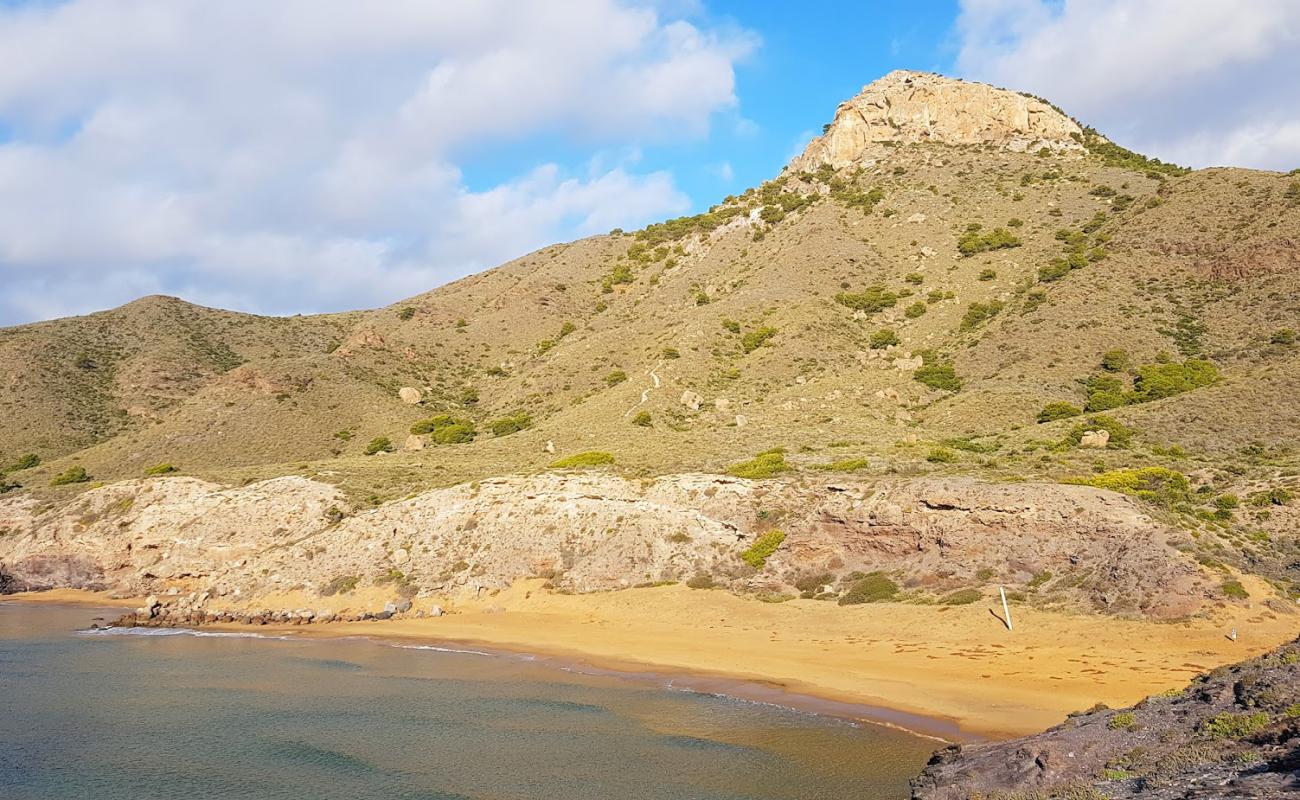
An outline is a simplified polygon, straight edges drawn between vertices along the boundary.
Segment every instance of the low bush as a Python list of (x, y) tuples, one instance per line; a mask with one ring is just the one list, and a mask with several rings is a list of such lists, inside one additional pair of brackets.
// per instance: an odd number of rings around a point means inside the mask
[(842, 292), (835, 295), (835, 301), (847, 307), (868, 313), (872, 313), (895, 306), (899, 298), (897, 294), (880, 285), (869, 286), (861, 292)]
[(322, 586), (319, 590), (320, 596), (333, 596), (337, 594), (345, 594), (354, 590), (359, 583), (359, 577), (354, 575), (337, 576)]
[(1114, 730), (1132, 730), (1138, 726), (1135, 713), (1126, 711), (1117, 713), (1110, 718), (1107, 722), (1107, 728)]
[(931, 388), (951, 392), (956, 392), (960, 391), (962, 384), (952, 364), (945, 361), (933, 353), (924, 353), (922, 366), (913, 372), (913, 379)]
[(846, 592), (838, 600), (839, 605), (850, 605), (888, 601), (895, 597), (899, 590), (898, 585), (881, 572), (872, 572), (853, 581)]
[(391, 452), (395, 449), (389, 438), (384, 436), (373, 438), (364, 449), (364, 454), (369, 456), (383, 452)]
[(1245, 600), (1250, 598), (1249, 593), (1240, 581), (1234, 579), (1230, 579), (1221, 583), (1220, 590), (1224, 596), (1233, 599)]
[(731, 465), (728, 469), (728, 474), (737, 477), (751, 479), (763, 479), (772, 477), (788, 470), (783, 451), (778, 448), (761, 453), (751, 460)]
[(1239, 713), (1223, 712), (1203, 721), (1200, 726), (1201, 731), (1212, 738), (1225, 739), (1242, 739), (1255, 733), (1267, 726), (1270, 720), (1269, 715), (1264, 711), (1248, 713)]
[(1037, 417), (1037, 422), (1041, 424), (1077, 416), (1083, 413), (1082, 409), (1068, 402), (1062, 401), (1056, 401), (1047, 404), (1039, 413)]
[(992, 300), (986, 303), (978, 302), (972, 303), (967, 309), (960, 324), (960, 330), (970, 330), (998, 314), (1005, 307), (1001, 301)]
[(433, 431), (430, 437), (431, 441), (437, 444), (454, 444), (471, 442), (476, 437), (476, 430), (471, 422), (464, 420), (440, 427)]
[(649, 411), (644, 410), (637, 413), (631, 420), (632, 424), (641, 427), (652, 427), (652, 417)]
[(760, 535), (749, 548), (740, 554), (740, 558), (755, 569), (762, 569), (765, 565), (767, 559), (776, 551), (786, 538), (786, 534), (779, 530), (771, 530)]
[(923, 301), (918, 301), (908, 306), (904, 311), (904, 316), (909, 319), (915, 319), (927, 313), (928, 309), (927, 303)]
[(876, 331), (870, 336), (869, 343), (870, 349), (884, 349), (888, 347), (898, 345), (900, 341), (896, 333), (891, 329), (884, 328)]
[(742, 337), (741, 342), (742, 349), (746, 353), (750, 353), (759, 348), (766, 345), (778, 333), (777, 329), (767, 326), (763, 326), (745, 333)]
[(826, 471), (843, 472), (849, 472), (858, 471), (869, 467), (870, 463), (867, 459), (859, 458), (853, 459), (846, 459), (825, 464), (814, 466), (814, 469)]
[(533, 423), (531, 416), (523, 411), (517, 411), (511, 414), (489, 422), (488, 426), (494, 436), (504, 436), (530, 428)]
[(1083, 434), (1088, 431), (1104, 430), (1110, 435), (1106, 446), (1110, 449), (1123, 449), (1131, 443), (1134, 431), (1119, 421), (1107, 415), (1098, 414), (1073, 427), (1062, 442), (1063, 446), (1077, 446), (1081, 443)]
[(1186, 476), (1174, 470), (1158, 466), (1150, 466), (1141, 468), (1121, 469), (1104, 472), (1089, 478), (1072, 479), (1066, 482), (1081, 484), (1131, 495), (1144, 499), (1170, 504), (1186, 500), (1190, 483)]
[(969, 256), (982, 252), (1021, 246), (1021, 240), (1005, 228), (996, 228), (992, 231), (981, 234), (979, 225), (971, 224), (958, 240), (957, 249), (962, 256)]
[(617, 370), (611, 371), (604, 379), (606, 384), (611, 387), (626, 381), (628, 377), (625, 371), (621, 370)]
[(979, 601), (983, 598), (983, 594), (980, 590), (973, 588), (968, 588), (955, 591), (939, 599), (939, 604), (952, 606), (972, 604)]
[(176, 472), (178, 469), (173, 465), (169, 463), (160, 463), (145, 470), (145, 476), (158, 476)]
[(1134, 381), (1135, 402), (1145, 402), (1175, 395), (1214, 384), (1219, 380), (1219, 372), (1216, 366), (1211, 362), (1199, 359), (1189, 359), (1181, 363), (1153, 364), (1140, 367)]
[(956, 461), (958, 457), (953, 451), (940, 447), (930, 449), (926, 457), (927, 461), (933, 463), (951, 463)]
[(50, 481), (50, 486), (59, 486), (80, 483), (89, 481), (90, 477), (84, 467), (80, 466), (72, 466), (67, 469), (56, 476)]
[(8, 467), (5, 471), (12, 472), (20, 471), (33, 468), (37, 466), (41, 463), (40, 457), (34, 453), (28, 453), (19, 457), (12, 463)]
[(614, 456), (608, 452), (600, 451), (587, 451), (553, 461), (549, 466), (554, 469), (572, 469), (587, 468), (612, 464), (616, 461)]

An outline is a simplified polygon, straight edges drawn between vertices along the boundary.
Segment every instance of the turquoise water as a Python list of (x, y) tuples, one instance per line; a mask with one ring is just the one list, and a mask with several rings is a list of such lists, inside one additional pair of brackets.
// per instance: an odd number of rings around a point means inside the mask
[(669, 798), (673, 800), (757, 798), (906, 798), (906, 780), (920, 769), (936, 743), (900, 732), (711, 695), (673, 691), (666, 684), (566, 671), (521, 657), (403, 648), (365, 640), (293, 641), (223, 636), (78, 634), (97, 614), (93, 610), (0, 604), (0, 798), (7, 800), (86, 800), (338, 798), (532, 800)]

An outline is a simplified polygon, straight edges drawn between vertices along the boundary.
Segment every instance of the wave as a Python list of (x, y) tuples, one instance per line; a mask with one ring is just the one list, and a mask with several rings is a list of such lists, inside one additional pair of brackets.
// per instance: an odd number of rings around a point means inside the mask
[(247, 632), (205, 631), (186, 628), (124, 627), (106, 627), (80, 630), (75, 633), (81, 636), (152, 636), (157, 637), (180, 636), (189, 636), (205, 638), (247, 638), (271, 640), (289, 640), (294, 637), (282, 635), (270, 635)]

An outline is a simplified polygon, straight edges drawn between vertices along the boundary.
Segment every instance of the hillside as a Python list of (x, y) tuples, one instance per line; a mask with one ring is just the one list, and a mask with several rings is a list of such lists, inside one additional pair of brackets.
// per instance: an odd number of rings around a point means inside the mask
[[(0, 330), (0, 448), (13, 496), (61, 509), (89, 486), (171, 472), (231, 486), (291, 475), (339, 488), (338, 508), (356, 511), (473, 480), (544, 471), (563, 457), (594, 451), (624, 478), (723, 472), (775, 447), (785, 451), (733, 470), (742, 478), (779, 478), (782, 485), (968, 477), (987, 482), (1085, 482), (1143, 497), (1142, 513), (1170, 534), (1169, 554), (1184, 567), (1199, 561), (1205, 585), (1232, 584), (1231, 569), (1259, 572), (1286, 591), (1300, 579), (1290, 493), (1298, 488), (1300, 313), (1300, 184), (1296, 176), (1235, 169), (1187, 171), (1125, 151), (1038, 98), (930, 75), (897, 71), (842, 105), (824, 133), (774, 179), (695, 216), (550, 247), (381, 310), (276, 319), (205, 309), (170, 298), (147, 298), (112, 311)], [(52, 487), (55, 477), (79, 466), (86, 479)], [(397, 451), (366, 454), (381, 436)]]

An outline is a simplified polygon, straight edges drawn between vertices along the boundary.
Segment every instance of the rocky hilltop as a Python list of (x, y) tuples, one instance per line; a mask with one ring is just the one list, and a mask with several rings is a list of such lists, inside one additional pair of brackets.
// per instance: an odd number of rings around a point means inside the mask
[(1044, 100), (980, 83), (955, 80), (935, 74), (897, 70), (865, 86), (859, 94), (841, 104), (821, 137), (815, 138), (787, 169), (813, 171), (825, 164), (837, 169), (857, 164), (871, 164), (886, 156), (889, 147), (922, 143), (993, 146), (1018, 152), (1035, 151), (1046, 148), (1054, 152), (1083, 154), (1083, 129), (1073, 120)]

